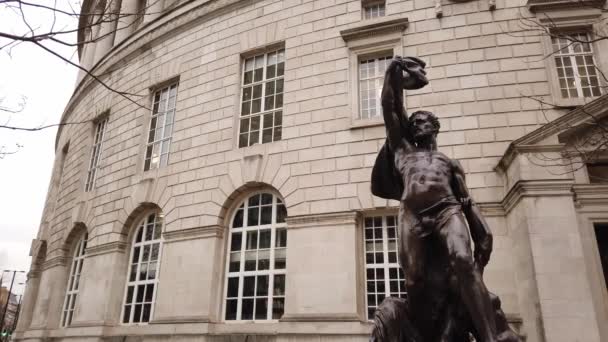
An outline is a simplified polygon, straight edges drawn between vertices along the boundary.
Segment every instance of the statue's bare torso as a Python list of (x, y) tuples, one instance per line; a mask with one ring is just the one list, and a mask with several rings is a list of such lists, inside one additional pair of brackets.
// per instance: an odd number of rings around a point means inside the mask
[(403, 205), (407, 206), (412, 212), (419, 212), (435, 204), (439, 201), (447, 197), (454, 196), (450, 183), (453, 175), (452, 162), (450, 158), (438, 151), (419, 150), (412, 148), (404, 147), (395, 152), (395, 165), (398, 165), (400, 175), (403, 177), (404, 191), (401, 199)]

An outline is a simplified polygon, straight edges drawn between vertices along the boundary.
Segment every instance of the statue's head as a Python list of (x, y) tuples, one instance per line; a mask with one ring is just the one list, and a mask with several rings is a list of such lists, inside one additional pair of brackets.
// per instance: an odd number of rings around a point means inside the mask
[(432, 137), (435, 138), (439, 132), (440, 126), (439, 120), (434, 113), (427, 111), (417, 111), (412, 113), (409, 119), (409, 129), (412, 136), (416, 142), (427, 140)]
[(403, 86), (404, 89), (419, 89), (427, 85), (429, 82), (427, 78), (425, 69), (426, 63), (420, 59), (415, 57), (402, 57), (396, 56), (401, 62), (401, 67), (404, 73), (404, 77)]

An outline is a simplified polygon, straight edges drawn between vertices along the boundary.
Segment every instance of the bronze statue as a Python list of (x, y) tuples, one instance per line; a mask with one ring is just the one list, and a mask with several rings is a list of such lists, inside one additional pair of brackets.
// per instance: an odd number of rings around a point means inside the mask
[[(408, 296), (407, 300), (388, 298), (381, 304), (376, 313), (372, 341), (469, 342), (471, 334), (479, 342), (520, 341), (516, 334), (509, 329), (501, 309), (499, 299), (487, 291), (482, 278), (483, 269), (489, 260), (492, 248), (492, 234), (479, 209), (470, 197), (465, 181), (465, 173), (460, 164), (437, 150), (436, 138), (440, 127), (439, 120), (432, 112), (417, 111), (408, 118), (403, 106), (403, 89), (419, 89), (428, 84), (424, 62), (414, 57), (396, 57), (387, 68), (381, 98), (387, 139), (377, 158), (372, 174), (372, 192), (378, 197), (400, 200), (399, 221), (399, 262), (404, 271)], [(471, 250), (469, 232), (476, 249)]]

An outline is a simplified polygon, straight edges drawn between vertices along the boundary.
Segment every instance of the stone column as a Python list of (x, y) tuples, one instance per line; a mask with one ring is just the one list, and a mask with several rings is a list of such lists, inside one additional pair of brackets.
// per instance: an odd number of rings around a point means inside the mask
[[(508, 178), (506, 184), (510, 184), (504, 201), (510, 233), (513, 242), (515, 263), (516, 283), (523, 322), (523, 328), (529, 342), (559, 342), (580, 341), (599, 342), (600, 340), (589, 280), (577, 218), (578, 214), (574, 205), (572, 187), (574, 181), (569, 173), (552, 173), (547, 166), (542, 166), (531, 162), (535, 157), (521, 154), (512, 158), (507, 166), (500, 164)], [(545, 158), (554, 157), (547, 152)]]
[(35, 306), (37, 294), (39, 289), (40, 279), (40, 275), (39, 271), (30, 271), (28, 274), (28, 278), (26, 282), (26, 287), (24, 295), (22, 300), (18, 322), (16, 329), (18, 332), (22, 332), (28, 329), (32, 320), (33, 310)]
[(109, 0), (109, 2), (104, 10), (107, 12), (102, 14), (103, 21), (99, 24), (98, 39), (96, 46), (94, 59), (94, 63), (98, 62), (113, 46), (117, 26), (118, 16), (121, 6), (121, 0)]
[(113, 242), (102, 245), (87, 247), (86, 257), (84, 261), (79, 292), (74, 315), (72, 326), (111, 325), (119, 324), (127, 271), (127, 251), (125, 242)]
[(358, 244), (356, 218), (355, 212), (325, 214), (287, 217), (287, 273), (285, 311), (282, 321), (360, 321), (364, 314), (358, 310), (364, 306), (358, 304), (361, 297), (359, 289), (363, 282), (361, 277), (363, 268), (359, 261), (363, 259), (358, 257)]
[(159, 17), (164, 7), (164, 0), (147, 0), (146, 5), (145, 14), (143, 20), (144, 24), (152, 21)]
[(63, 301), (65, 296), (65, 291), (67, 279), (67, 269), (65, 261), (63, 257), (55, 257), (45, 263), (42, 271), (38, 288), (41, 289), (37, 294), (31, 322), (30, 329), (54, 329), (59, 327)]
[(116, 45), (121, 42), (135, 31), (135, 22), (139, 16), (138, 11), (138, 7), (137, 5), (139, 0), (122, 0), (120, 8), (120, 17), (118, 20), (114, 44)]

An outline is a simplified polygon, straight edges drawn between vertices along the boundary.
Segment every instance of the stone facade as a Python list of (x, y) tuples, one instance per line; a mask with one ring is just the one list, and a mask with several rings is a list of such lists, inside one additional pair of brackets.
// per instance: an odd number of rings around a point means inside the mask
[[(371, 167), (386, 135), (381, 118), (359, 119), (358, 66), (362, 59), (382, 53), (417, 56), (428, 62), (429, 87), (406, 93), (407, 111), (426, 109), (441, 117), (440, 150), (461, 162), (467, 174), (467, 183), (494, 231), (494, 251), (484, 276), (489, 289), (501, 297), (506, 314), (529, 342), (608, 341), (608, 300), (592, 223), (608, 220), (608, 187), (590, 184), (584, 168), (551, 173), (552, 167), (533, 162), (536, 153), (556, 154), (569, 146), (563, 130), (574, 131), (588, 119), (582, 111), (543, 107), (529, 96), (537, 96), (569, 106), (582, 105), (602, 117), (606, 99), (561, 99), (553, 59), (542, 57), (550, 52), (551, 38), (523, 30), (521, 18), (542, 18), (548, 12), (558, 28), (587, 27), (605, 15), (596, 7), (568, 7), (562, 2), (543, 3), (523, 0), (497, 0), (495, 11), (486, 0), (441, 3), (443, 17), (437, 18), (434, 0), (387, 0), (384, 16), (364, 20), (361, 0), (166, 0), (151, 2), (143, 16), (128, 16), (86, 29), (86, 16), (82, 16), (80, 37), (102, 37), (79, 48), (81, 63), (110, 87), (133, 95), (112, 92), (83, 72), (61, 122), (95, 121), (59, 127), (56, 145), (56, 161), (38, 236), (31, 245), (33, 259), (16, 339), (36, 341), (245, 341), (251, 339), (269, 341), (366, 341), (371, 325), (367, 319), (364, 217), (396, 213), (396, 204), (370, 195)], [(287, 257), (284, 312), (280, 320), (227, 322), (224, 318), (229, 226), (239, 204), (255, 191), (266, 191), (282, 199), (287, 208)], [(273, 142), (238, 148), (244, 60), (277, 48), (285, 50), (282, 136)], [(144, 216), (154, 211), (162, 213), (162, 251), (153, 313), (148, 324), (121, 324), (133, 233)], [(167, 165), (144, 171), (153, 96), (158, 89), (178, 82), (176, 107)], [(67, 328), (61, 321), (68, 280), (77, 243), (87, 234), (88, 239), (72, 321)], [(93, 189), (85, 192), (97, 124), (107, 117)], [(136, 14), (142, 1), (124, 0), (102, 4), (84, 0), (83, 13), (99, 13), (104, 7)], [(607, 42), (593, 43), (597, 65), (608, 71)]]

